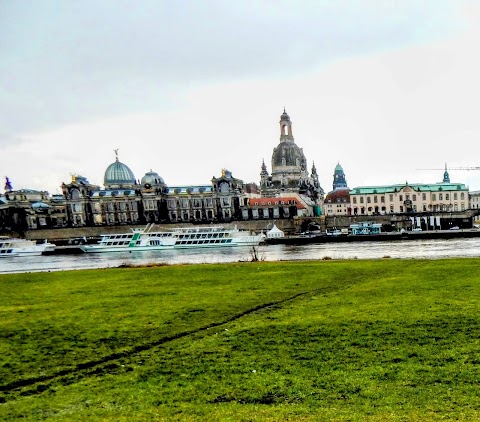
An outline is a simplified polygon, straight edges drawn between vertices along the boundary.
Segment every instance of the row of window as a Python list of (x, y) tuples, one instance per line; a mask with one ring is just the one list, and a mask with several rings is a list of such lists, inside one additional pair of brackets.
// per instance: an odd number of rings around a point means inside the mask
[[(285, 201), (275, 201), (273, 205), (296, 205), (296, 201), (294, 200), (290, 201), (290, 200)], [(257, 206), (263, 206), (266, 204), (264, 203), (260, 204), (257, 202), (255, 202), (254, 205)], [(268, 200), (267, 205), (272, 205), (272, 202)]]
[[(459, 211), (459, 207), (458, 204), (449, 205), (443, 204), (429, 205), (423, 204), (422, 208), (422, 212), (433, 211), (439, 211), (437, 212), (446, 211)], [(388, 209), (384, 206), (380, 207), (376, 206), (377, 207), (368, 207), (367, 209), (363, 207), (359, 208), (355, 207), (353, 209), (353, 214), (358, 214), (360, 210), (360, 214), (365, 214), (366, 210), (369, 214), (374, 213), (386, 213)], [(407, 212), (407, 208), (403, 206), (399, 206), (399, 213)], [(389, 213), (395, 213), (394, 206), (390, 205)], [(466, 206), (462, 203), (460, 207), (460, 211), (464, 211)], [(412, 208), (414, 212), (417, 212), (417, 206), (414, 204)]]
[(233, 239), (210, 239), (208, 240), (184, 240), (176, 242), (176, 245), (189, 245), (214, 244), (222, 244), (231, 243)]
[[(167, 207), (170, 209), (182, 208), (186, 209), (195, 208), (213, 208), (213, 198), (197, 199), (199, 198), (188, 199), (184, 198), (179, 200), (173, 199), (167, 199)], [(225, 206), (229, 207), (231, 203), (229, 197), (221, 197), (220, 202), (221, 206)]]
[[(368, 203), (378, 203), (380, 200), (380, 203), (385, 203), (385, 196), (381, 196), (378, 199), (378, 196), (374, 195), (373, 198), (371, 196), (367, 196), (366, 201)], [(400, 202), (411, 200), (412, 201), (416, 201), (418, 196), (414, 193), (411, 197), (408, 193), (404, 195), (399, 195), (398, 198)], [(438, 193), (438, 201), (446, 200), (450, 200), (450, 193)], [(436, 202), (437, 198), (437, 194), (433, 193), (431, 195), (431, 200)], [(422, 192), (422, 201), (427, 201), (427, 194)], [(460, 196), (460, 200), (465, 200), (465, 193), (461, 191)], [(352, 203), (355, 204), (357, 203), (357, 197), (352, 195)], [(389, 201), (392, 202), (394, 201), (394, 195), (390, 193), (389, 197)], [(453, 195), (453, 200), (458, 200), (458, 194), (456, 191)], [(359, 203), (364, 203), (364, 197), (360, 195)]]
[[(199, 210), (196, 210), (191, 213), (189, 210), (185, 210), (185, 211), (178, 213), (175, 211), (169, 211), (169, 217), (170, 221), (187, 221), (194, 220), (199, 221), (205, 218), (206, 220), (211, 221), (215, 218), (212, 210), (206, 210), (203, 212)], [(225, 210), (222, 210), (222, 218), (231, 218), (231, 214), (229, 209)]]

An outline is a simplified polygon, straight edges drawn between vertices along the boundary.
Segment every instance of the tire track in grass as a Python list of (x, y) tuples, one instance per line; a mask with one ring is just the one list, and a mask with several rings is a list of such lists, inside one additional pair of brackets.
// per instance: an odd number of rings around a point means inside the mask
[[(64, 385), (70, 384), (83, 377), (102, 374), (119, 368), (118, 361), (178, 339), (197, 334), (207, 330), (233, 322), (251, 314), (291, 302), (300, 297), (310, 294), (326, 293), (346, 286), (331, 286), (316, 290), (301, 292), (278, 301), (261, 304), (234, 315), (221, 321), (211, 323), (205, 326), (167, 336), (152, 342), (137, 345), (127, 350), (112, 353), (101, 358), (80, 363), (72, 367), (66, 368), (58, 371), (53, 374), (21, 379), (0, 386), (0, 392), (10, 395), (17, 392), (20, 396), (27, 396), (42, 392), (50, 388), (49, 385), (53, 382), (64, 381)], [(7, 396), (0, 397), (0, 403), (7, 401)]]

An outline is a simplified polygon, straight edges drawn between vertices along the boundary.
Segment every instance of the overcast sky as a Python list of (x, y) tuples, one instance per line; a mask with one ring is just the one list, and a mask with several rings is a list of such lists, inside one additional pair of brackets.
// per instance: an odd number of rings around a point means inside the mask
[[(0, 0), (0, 120), (1, 176), (8, 176), (16, 189), (27, 188), (59, 193), (61, 183), (71, 181), (71, 174), (79, 174), (102, 186), (105, 169), (115, 160), (114, 149), (119, 149), (119, 158), (140, 179), (150, 168), (159, 173), (168, 185), (207, 184), (225, 168), (244, 181), (258, 183), (263, 158), (271, 173), (271, 155), (279, 140), (279, 120), (284, 106), (292, 119), (295, 142), (304, 149), (309, 169), (314, 161), (324, 191), (331, 191), (333, 171), (338, 161), (344, 167), (349, 187), (410, 182), (436, 183), (442, 180), (443, 171), (419, 170), (432, 168), (480, 166), (479, 148), (480, 138), (479, 100), (480, 96), (480, 1), (357, 0), (184, 1), (68, 0)], [(451, 181), (465, 183), (473, 190), (480, 190), (480, 171), (450, 170)]]

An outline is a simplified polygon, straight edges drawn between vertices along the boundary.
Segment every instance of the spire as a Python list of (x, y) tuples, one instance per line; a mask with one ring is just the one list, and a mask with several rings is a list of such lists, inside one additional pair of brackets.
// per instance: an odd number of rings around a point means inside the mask
[(445, 163), (445, 169), (443, 177), (443, 183), (450, 183), (450, 179), (449, 174), (447, 168), (447, 163)]
[(119, 148), (115, 149), (114, 150), (116, 157), (116, 162), (120, 161), (118, 159), (118, 149)]

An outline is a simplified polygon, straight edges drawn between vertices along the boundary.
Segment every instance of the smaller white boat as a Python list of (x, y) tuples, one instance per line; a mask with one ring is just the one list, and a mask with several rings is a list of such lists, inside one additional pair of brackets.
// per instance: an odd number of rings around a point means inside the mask
[(39, 244), (32, 240), (23, 239), (0, 236), (0, 258), (10, 257), (25, 256), (36, 256), (41, 255), (46, 252), (51, 252), (55, 249), (55, 245), (47, 242)]
[(110, 252), (121, 251), (141, 251), (171, 249), (196, 248), (221, 247), (248, 246), (255, 246), (262, 242), (266, 237), (263, 233), (259, 234), (252, 234), (246, 231), (241, 231), (236, 228), (232, 229), (228, 229), (221, 227), (198, 227), (178, 228), (167, 231), (151, 231), (153, 224), (143, 229), (132, 229), (132, 233), (111, 234), (103, 235), (98, 244), (92, 245), (81, 245), (80, 249), (88, 253)]

